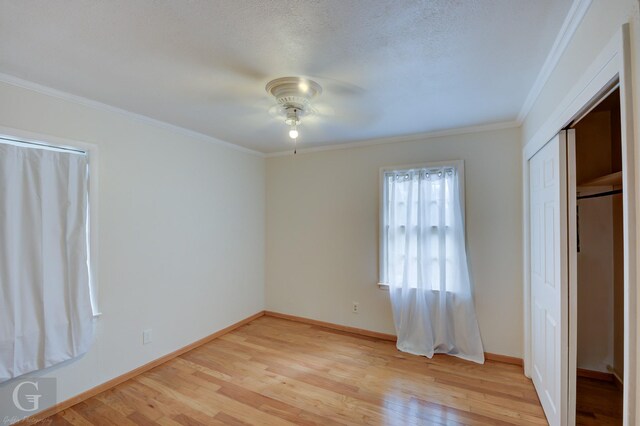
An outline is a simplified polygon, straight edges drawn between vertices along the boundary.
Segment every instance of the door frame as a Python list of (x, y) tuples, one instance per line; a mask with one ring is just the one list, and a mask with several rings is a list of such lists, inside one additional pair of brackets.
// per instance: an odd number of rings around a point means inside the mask
[[(633, 100), (629, 24), (624, 24), (577, 81), (576, 83), (533, 137), (526, 142), (523, 151), (523, 254), (524, 266), (523, 271), (524, 293), (524, 368), (526, 377), (531, 377), (532, 344), (531, 339), (531, 298), (529, 248), (529, 159), (560, 131), (591, 108), (617, 81), (620, 87), (623, 178), (623, 226), (625, 238), (624, 243), (624, 375), (623, 379), (624, 425), (635, 425), (637, 417), (636, 413), (637, 367), (638, 360), (637, 341), (638, 318), (636, 313), (637, 299), (637, 287), (636, 266), (639, 259), (636, 247), (636, 216), (637, 204), (635, 175), (636, 171), (634, 150), (635, 144), (633, 114)], [(572, 417), (567, 413), (562, 413), (568, 424)], [(575, 345), (576, 341), (569, 340), (568, 345)], [(569, 306), (565, 314), (569, 319)]]

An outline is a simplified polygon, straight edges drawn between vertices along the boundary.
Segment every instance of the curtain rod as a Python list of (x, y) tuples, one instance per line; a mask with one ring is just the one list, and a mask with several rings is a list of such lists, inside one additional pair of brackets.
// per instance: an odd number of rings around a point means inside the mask
[(78, 149), (72, 148), (53, 145), (48, 144), (21, 140), (9, 138), (8, 137), (0, 136), (0, 140), (18, 143), (21, 144), (32, 145), (41, 147), (46, 148), (56, 149), (57, 150), (73, 152), (82, 154), (86, 154), (86, 151)]
[(456, 167), (446, 165), (448, 166), (441, 166), (421, 167), (403, 168), (384, 170), (385, 175), (397, 174), (401, 174), (406, 173), (412, 171), (426, 171), (430, 173), (442, 171), (456, 171)]
[(620, 194), (624, 191), (620, 189), (618, 190), (614, 190), (600, 193), (581, 196), (578, 196), (577, 199), (579, 200), (583, 199), (596, 198), (613, 195)]

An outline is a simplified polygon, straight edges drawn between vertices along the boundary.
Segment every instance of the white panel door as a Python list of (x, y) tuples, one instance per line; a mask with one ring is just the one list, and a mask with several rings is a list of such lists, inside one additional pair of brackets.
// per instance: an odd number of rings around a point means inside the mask
[(550, 425), (554, 426), (567, 423), (568, 372), (568, 295), (566, 170), (566, 135), (564, 130), (551, 140), (529, 160), (530, 256), (531, 307), (532, 323), (532, 376), (535, 387)]

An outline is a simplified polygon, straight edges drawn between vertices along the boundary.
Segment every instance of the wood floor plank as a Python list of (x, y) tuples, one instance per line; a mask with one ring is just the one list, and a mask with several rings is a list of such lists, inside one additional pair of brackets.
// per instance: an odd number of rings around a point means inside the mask
[(61, 416), (57, 417), (53, 417), (47, 420), (49, 421), (48, 425), (53, 426), (72, 426), (73, 424), (65, 419), (64, 417)]
[[(436, 356), (430, 359), (399, 352), (392, 342), (273, 317), (261, 317), (235, 330), (49, 418), (49, 424), (74, 425), (124, 425), (131, 424), (168, 426), (233, 425), (312, 425), (333, 426), (366, 424), (405, 425), (470, 425), (547, 424), (531, 381), (524, 376), (521, 367), (495, 362), (480, 365), (447, 356)], [(617, 411), (600, 410), (601, 420)]]
[(213, 416), (201, 412), (174, 399), (169, 396), (162, 393), (137, 381), (132, 380), (129, 387), (122, 390), (127, 395), (138, 410), (143, 413), (146, 417), (154, 419), (159, 423), (171, 423), (177, 417), (185, 416), (195, 422), (199, 422), (203, 424), (211, 424)]
[(148, 418), (141, 413), (139, 412), (133, 412), (127, 416), (127, 419), (131, 420), (133, 422), (137, 425), (148, 426), (156, 426), (159, 424), (154, 421)]

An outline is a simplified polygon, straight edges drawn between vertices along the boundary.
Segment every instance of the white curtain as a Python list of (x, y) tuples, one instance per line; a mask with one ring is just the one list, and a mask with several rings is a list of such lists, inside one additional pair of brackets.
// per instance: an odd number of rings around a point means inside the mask
[(434, 353), (445, 353), (479, 363), (484, 363), (484, 353), (476, 317), (466, 255), (464, 227), (458, 171), (454, 166), (437, 168), (404, 170), (384, 173), (384, 231), (386, 235), (386, 280), (389, 286), (396, 331), (398, 349), (405, 352), (432, 357)]
[(86, 352), (93, 339), (93, 315), (90, 298), (87, 243), (88, 160), (85, 154), (23, 147), (0, 143), (0, 382), (74, 358)]

